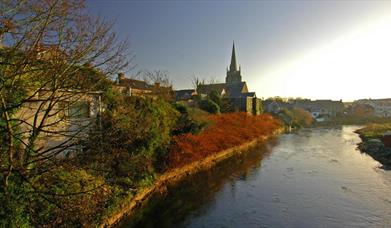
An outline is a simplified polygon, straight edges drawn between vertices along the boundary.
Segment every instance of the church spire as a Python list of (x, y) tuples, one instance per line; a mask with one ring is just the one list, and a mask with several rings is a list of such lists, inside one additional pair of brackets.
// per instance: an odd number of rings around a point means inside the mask
[(235, 51), (235, 46), (233, 42), (231, 61), (230, 66), (228, 72), (227, 70), (226, 83), (228, 83), (241, 82), (242, 80), (241, 71), (239, 66), (239, 71), (237, 65)]
[(236, 59), (235, 50), (234, 41), (233, 43), (232, 51), (231, 62), (230, 67), (230, 71), (235, 72), (233, 71), (237, 71), (237, 66)]

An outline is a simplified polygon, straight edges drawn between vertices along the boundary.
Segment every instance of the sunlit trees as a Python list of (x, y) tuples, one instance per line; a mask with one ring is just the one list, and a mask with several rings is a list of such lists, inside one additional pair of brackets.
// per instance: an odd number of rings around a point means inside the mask
[[(8, 219), (13, 219), (13, 213), (28, 213), (34, 203), (26, 201), (26, 197), (31, 200), (33, 195), (38, 197), (47, 202), (55, 204), (57, 197), (68, 194), (76, 194), (77, 189), (71, 188), (60, 194), (50, 188), (45, 191), (39, 189), (44, 174), (48, 172), (55, 172), (60, 166), (57, 157), (77, 143), (88, 127), (89, 122), (70, 121), (73, 114), (78, 115), (79, 111), (73, 112), (68, 110), (93, 90), (99, 89), (96, 85), (106, 80), (106, 75), (115, 73), (128, 65), (127, 57), (128, 55), (127, 42), (119, 42), (112, 30), (112, 23), (108, 23), (97, 17), (92, 17), (86, 14), (83, 2), (79, 0), (47, 0), (43, 1), (35, 0), (18, 1), (0, 0), (0, 40), (3, 44), (0, 48), (0, 131), (1, 135), (0, 160), (0, 176), (2, 180), (0, 189), (1, 215), (8, 214)], [(61, 138), (62, 142), (54, 144), (46, 143), (50, 137)], [(98, 69), (94, 73), (92, 68)], [(1, 221), (8, 223), (5, 219)]]
[(303, 127), (307, 127), (311, 126), (314, 121), (314, 119), (310, 113), (303, 109), (299, 108), (295, 108), (291, 109), (282, 109), (278, 115), (284, 122), (286, 124), (293, 127), (299, 127), (297, 128)]

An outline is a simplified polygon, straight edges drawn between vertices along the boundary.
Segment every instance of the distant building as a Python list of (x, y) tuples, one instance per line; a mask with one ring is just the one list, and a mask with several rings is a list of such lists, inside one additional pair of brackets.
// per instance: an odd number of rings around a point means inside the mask
[(266, 112), (273, 113), (277, 113), (281, 111), (281, 110), (285, 108), (290, 109), (293, 107), (291, 103), (287, 102), (280, 101), (271, 99), (266, 99), (268, 100), (263, 101), (263, 110)]
[(165, 86), (161, 86), (160, 83), (156, 83), (153, 85), (148, 84), (146, 81), (139, 80), (126, 78), (124, 74), (119, 72), (117, 80), (114, 86), (114, 88), (128, 96), (151, 97), (156, 98), (157, 96), (161, 96), (166, 98), (170, 100), (174, 98), (174, 93), (171, 86), (167, 87)]
[(311, 113), (314, 118), (323, 117), (334, 117), (338, 115), (343, 113), (344, 109), (344, 105), (342, 101), (322, 100), (296, 99), (298, 100), (293, 100), (292, 106), (295, 108), (301, 108)]
[(197, 87), (197, 92), (201, 97), (205, 97), (210, 95), (214, 91), (218, 93), (223, 99), (229, 100), (232, 104), (235, 110), (255, 114), (259, 114), (261, 100), (257, 98), (255, 92), (249, 92), (246, 82), (242, 81), (241, 68), (237, 66), (236, 59), (235, 51), (235, 47), (233, 44), (230, 67), (227, 70), (226, 79), (226, 83), (208, 84), (202, 84)]
[(194, 89), (188, 89), (184, 90), (175, 90), (174, 93), (175, 97), (175, 101), (187, 101), (193, 99), (197, 94), (196, 90)]
[(362, 106), (364, 105), (369, 106), (373, 108), (373, 114), (374, 116), (383, 117), (391, 117), (391, 99), (362, 99), (354, 102), (353, 101), (352, 108), (353, 109), (358, 107), (356, 106)]

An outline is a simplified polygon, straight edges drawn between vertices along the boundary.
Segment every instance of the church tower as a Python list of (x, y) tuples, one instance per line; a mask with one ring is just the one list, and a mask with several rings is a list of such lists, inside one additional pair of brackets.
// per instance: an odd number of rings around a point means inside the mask
[(236, 62), (235, 47), (233, 42), (232, 54), (231, 59), (231, 63), (229, 69), (227, 69), (226, 83), (240, 82), (242, 81), (241, 70), (239, 66), (239, 70)]

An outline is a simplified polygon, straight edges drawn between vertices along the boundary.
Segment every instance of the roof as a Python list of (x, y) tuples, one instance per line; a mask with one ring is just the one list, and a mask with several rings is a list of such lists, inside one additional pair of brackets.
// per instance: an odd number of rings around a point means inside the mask
[(121, 79), (118, 84), (121, 86), (127, 86), (132, 88), (133, 89), (147, 90), (151, 90), (152, 88), (152, 86), (148, 85), (147, 82), (139, 80), (134, 79), (130, 79), (126, 78), (125, 79)]
[(230, 82), (232, 83), (228, 83), (208, 84), (200, 85), (197, 90), (199, 94), (209, 94), (213, 91), (215, 91), (221, 95), (223, 95), (223, 91), (225, 91), (227, 97), (232, 98), (253, 97), (255, 97), (255, 92), (248, 92), (248, 88), (247, 87), (246, 82)]
[(178, 90), (174, 91), (175, 95), (175, 100), (185, 100), (190, 99), (194, 94), (195, 96), (196, 92), (194, 89), (187, 89), (185, 90)]
[(243, 93), (241, 94), (243, 98), (244, 97), (256, 97), (256, 96), (255, 92), (246, 92), (248, 93)]
[(226, 84), (224, 83), (219, 83), (217, 84), (207, 84), (199, 85), (197, 89), (197, 92), (200, 94), (205, 94), (209, 95), (211, 92), (215, 91), (219, 94), (222, 95), (223, 91), (225, 91), (225, 88)]

